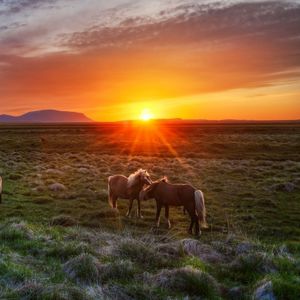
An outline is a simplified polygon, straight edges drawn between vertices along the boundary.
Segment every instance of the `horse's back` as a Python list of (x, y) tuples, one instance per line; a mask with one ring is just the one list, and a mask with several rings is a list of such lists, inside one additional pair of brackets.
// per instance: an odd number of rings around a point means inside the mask
[(164, 182), (161, 182), (157, 188), (155, 193), (156, 195), (156, 197), (155, 198), (164, 205), (172, 205), (177, 206), (181, 205), (180, 199), (176, 185)]
[(162, 182), (159, 186), (157, 190), (157, 194), (158, 196), (164, 204), (168, 204), (176, 206), (184, 205), (184, 203), (189, 202), (193, 202), (194, 200), (194, 196), (195, 188), (188, 184), (174, 184), (166, 183)]
[(114, 175), (108, 177), (108, 182), (109, 188), (112, 192), (114, 194), (117, 196), (121, 197), (123, 196), (127, 196), (127, 181), (128, 183), (127, 177), (126, 177), (123, 175)]
[(126, 182), (126, 184), (128, 180), (126, 179), (128, 178), (123, 175), (113, 175), (108, 177), (108, 181), (110, 184), (121, 183)]
[(194, 200), (194, 194), (196, 190), (192, 185), (188, 184), (181, 184), (179, 185), (178, 186), (178, 192), (180, 196), (181, 197), (188, 198), (192, 197), (192, 200)]

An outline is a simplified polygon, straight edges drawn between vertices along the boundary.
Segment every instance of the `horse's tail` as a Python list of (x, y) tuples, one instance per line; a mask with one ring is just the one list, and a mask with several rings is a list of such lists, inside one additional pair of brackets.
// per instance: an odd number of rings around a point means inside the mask
[(111, 188), (110, 183), (112, 177), (110, 175), (108, 178), (108, 201), (110, 206), (113, 207), (112, 196), (112, 192)]
[(194, 194), (195, 200), (195, 209), (202, 228), (207, 228), (208, 226), (206, 220), (206, 212), (204, 196), (201, 190), (196, 190)]

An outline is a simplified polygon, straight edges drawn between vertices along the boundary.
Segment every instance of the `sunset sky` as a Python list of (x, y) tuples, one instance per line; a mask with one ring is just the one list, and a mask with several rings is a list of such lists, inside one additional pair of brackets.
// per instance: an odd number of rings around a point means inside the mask
[(0, 0), (0, 114), (18, 115), (29, 111), (49, 108), (82, 112), (96, 121), (111, 121), (138, 118), (142, 111), (148, 110), (154, 118), (223, 119), (300, 119), (300, 1), (256, 1), (226, 0), (217, 2), (210, 0), (84, 0)]

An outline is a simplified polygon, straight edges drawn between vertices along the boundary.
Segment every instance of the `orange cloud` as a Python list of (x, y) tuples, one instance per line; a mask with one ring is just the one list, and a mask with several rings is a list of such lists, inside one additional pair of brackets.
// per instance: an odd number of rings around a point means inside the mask
[[(191, 6), (193, 13), (180, 12), (170, 16), (165, 12), (168, 17), (155, 20), (139, 19), (128, 19), (116, 26), (95, 25), (73, 33), (61, 33), (57, 38), (57, 48), (67, 50), (40, 55), (4, 54), (0, 55), (0, 104), (3, 113), (13, 110), (21, 112), (25, 107), (35, 109), (52, 108), (82, 111), (100, 120), (132, 118), (147, 104), (152, 106), (153, 110), (160, 111), (159, 117), (220, 118), (294, 118), (297, 104), (294, 100), (297, 87), (289, 88), (288, 82), (300, 82), (300, 41), (297, 37), (300, 24), (300, 7), (280, 2), (240, 3), (220, 8), (210, 8), (208, 13), (196, 5)], [(20, 49), (30, 48), (35, 32), (21, 40)], [(16, 53), (15, 40), (6, 40), (6, 49), (10, 48)], [(273, 87), (284, 87), (284, 91), (273, 95)], [(275, 109), (274, 102), (279, 94), (281, 99)], [(263, 87), (263, 97), (256, 96)], [(252, 103), (256, 103), (257, 108), (250, 109)], [(220, 103), (214, 98), (215, 94), (220, 98)], [(242, 102), (237, 103), (237, 94)], [(269, 107), (274, 113), (267, 113)], [(54, 46), (49, 44), (49, 49)], [(126, 110), (131, 112), (129, 116)]]

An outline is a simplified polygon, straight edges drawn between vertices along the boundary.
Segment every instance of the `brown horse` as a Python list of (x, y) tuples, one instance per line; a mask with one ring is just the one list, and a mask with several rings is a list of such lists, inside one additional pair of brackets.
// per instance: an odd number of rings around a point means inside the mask
[(0, 175), (0, 204), (2, 201), (2, 192), (3, 186), (2, 188), (3, 184), (2, 178)]
[(189, 229), (189, 233), (192, 234), (194, 223), (195, 225), (195, 234), (198, 235), (201, 233), (199, 229), (199, 220), (202, 228), (207, 228), (206, 217), (206, 213), (204, 197), (203, 193), (192, 186), (187, 184), (172, 184), (168, 182), (167, 178), (162, 179), (154, 182), (140, 192), (140, 200), (146, 200), (151, 198), (155, 198), (157, 206), (156, 219), (156, 224), (159, 228), (160, 218), (160, 213), (163, 206), (165, 207), (165, 216), (168, 221), (169, 229), (171, 225), (169, 218), (169, 206), (183, 206), (185, 210), (189, 213), (191, 220)]
[(140, 169), (128, 177), (128, 178), (122, 175), (116, 175), (108, 177), (108, 188), (109, 202), (112, 207), (117, 209), (117, 199), (120, 198), (125, 199), (129, 199), (129, 207), (126, 216), (130, 216), (131, 211), (134, 199), (136, 199), (138, 203), (138, 217), (141, 217), (141, 212), (139, 194), (142, 189), (145, 185), (151, 185), (152, 181), (149, 174), (146, 170)]

